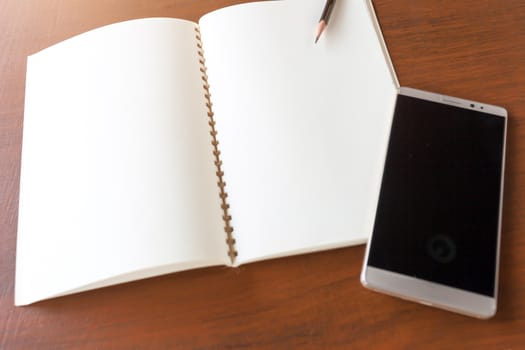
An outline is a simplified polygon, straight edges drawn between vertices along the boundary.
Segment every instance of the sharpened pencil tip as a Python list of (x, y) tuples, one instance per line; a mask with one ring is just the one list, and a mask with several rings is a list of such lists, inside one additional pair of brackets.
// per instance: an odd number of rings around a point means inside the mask
[(323, 20), (321, 20), (318, 24), (317, 28), (316, 29), (316, 35), (315, 42), (313, 43), (317, 43), (326, 26), (326, 22)]

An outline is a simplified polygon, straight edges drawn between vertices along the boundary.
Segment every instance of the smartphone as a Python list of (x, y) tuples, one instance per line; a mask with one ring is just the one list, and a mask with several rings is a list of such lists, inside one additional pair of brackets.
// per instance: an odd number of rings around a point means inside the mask
[(400, 88), (396, 101), (384, 167), (373, 231), (368, 244), (360, 280), (365, 287), (391, 295), (479, 318), (489, 318), (497, 312), (497, 290), (507, 116), (505, 108), (409, 88)]

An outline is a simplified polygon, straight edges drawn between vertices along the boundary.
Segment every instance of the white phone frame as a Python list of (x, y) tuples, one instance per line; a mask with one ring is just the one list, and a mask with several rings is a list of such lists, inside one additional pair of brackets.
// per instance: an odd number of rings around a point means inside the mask
[(404, 87), (400, 87), (398, 94), (468, 109), (475, 110), (505, 118), (504, 129), (504, 136), (501, 179), (500, 184), (500, 201), (498, 223), (496, 262), (494, 297), (490, 297), (476, 293), (432, 282), (386, 270), (368, 266), (368, 258), (370, 247), (371, 237), (367, 245), (361, 277), (361, 282), (366, 288), (408, 300), (418, 302), (425, 305), (432, 306), (474, 317), (486, 319), (495, 315), (497, 307), (500, 249), (501, 225), (506, 142), (507, 128), (507, 112), (504, 108), (496, 106), (430, 92)]

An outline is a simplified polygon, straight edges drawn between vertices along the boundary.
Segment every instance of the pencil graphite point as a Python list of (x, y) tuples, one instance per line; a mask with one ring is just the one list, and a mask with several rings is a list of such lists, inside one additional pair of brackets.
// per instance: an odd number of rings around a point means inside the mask
[(316, 34), (315, 43), (317, 43), (320, 37), (326, 26), (326, 22), (323, 20), (321, 20), (318, 25), (317, 27)]

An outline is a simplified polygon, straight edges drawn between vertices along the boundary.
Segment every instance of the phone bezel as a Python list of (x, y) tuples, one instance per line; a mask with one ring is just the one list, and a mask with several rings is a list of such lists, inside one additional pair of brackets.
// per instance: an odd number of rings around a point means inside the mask
[[(361, 277), (361, 282), (364, 287), (380, 292), (412, 301), (418, 302), (425, 305), (432, 306), (474, 317), (486, 319), (495, 315), (497, 308), (500, 252), (503, 188), (505, 163), (507, 126), (507, 111), (501, 107), (478, 102), (401, 86), (397, 94), (477, 111), (505, 118), (504, 131), (502, 166), (500, 186), (500, 203), (498, 217), (498, 224), (494, 297), (490, 297), (476, 293), (420, 279), (390, 271), (368, 266), (371, 236), (367, 245)], [(386, 160), (386, 149), (384, 155)]]

